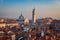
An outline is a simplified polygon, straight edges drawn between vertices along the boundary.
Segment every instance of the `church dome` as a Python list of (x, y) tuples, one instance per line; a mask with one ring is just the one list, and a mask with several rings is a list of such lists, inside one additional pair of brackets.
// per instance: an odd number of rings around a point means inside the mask
[(19, 19), (24, 20), (24, 16), (21, 14), (19, 17)]
[(25, 24), (29, 24), (29, 19), (25, 18), (24, 22)]

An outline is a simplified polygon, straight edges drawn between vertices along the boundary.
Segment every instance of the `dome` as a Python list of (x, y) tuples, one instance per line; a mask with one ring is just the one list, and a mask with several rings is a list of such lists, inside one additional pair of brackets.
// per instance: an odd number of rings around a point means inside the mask
[(17, 19), (17, 22), (21, 24), (24, 24), (24, 19), (25, 19), (23, 15), (22, 14), (21, 12), (21, 16), (20, 14), (19, 19)]
[(29, 24), (29, 19), (25, 18), (24, 22), (25, 24)]
[(19, 19), (24, 20), (24, 16), (21, 14), (19, 17)]

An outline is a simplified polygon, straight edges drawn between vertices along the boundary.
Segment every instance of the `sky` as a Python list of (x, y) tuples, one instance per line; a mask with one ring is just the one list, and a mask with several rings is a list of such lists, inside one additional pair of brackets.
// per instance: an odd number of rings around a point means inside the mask
[(22, 13), (25, 18), (32, 19), (32, 12), (35, 7), (36, 11), (37, 19), (40, 18), (51, 17), (56, 19), (60, 19), (60, 0), (0, 0), (0, 18), (10, 18), (15, 19), (13, 18), (18, 19), (21, 14)]

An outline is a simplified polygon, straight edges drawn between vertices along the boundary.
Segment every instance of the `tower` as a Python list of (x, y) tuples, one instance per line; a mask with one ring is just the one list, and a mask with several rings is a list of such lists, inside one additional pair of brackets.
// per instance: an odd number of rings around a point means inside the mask
[(36, 22), (36, 12), (35, 7), (32, 12), (32, 21), (34, 25)]

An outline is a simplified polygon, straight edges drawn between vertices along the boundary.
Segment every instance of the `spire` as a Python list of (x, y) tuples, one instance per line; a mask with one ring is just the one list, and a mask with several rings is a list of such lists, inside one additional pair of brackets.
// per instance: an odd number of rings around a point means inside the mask
[(33, 10), (33, 16), (36, 12), (35, 7)]
[(35, 10), (35, 9), (36, 8), (32, 9)]
[(22, 13), (21, 11), (21, 16), (23, 16)]

